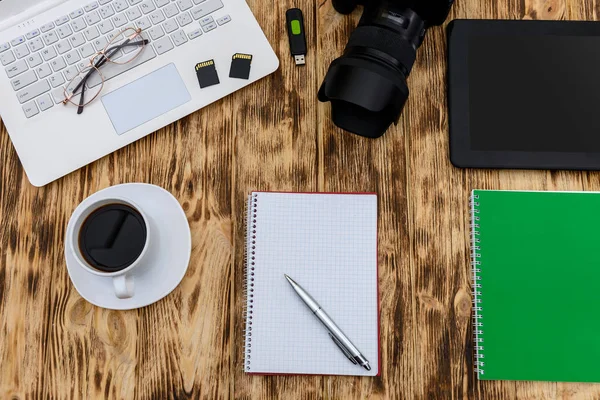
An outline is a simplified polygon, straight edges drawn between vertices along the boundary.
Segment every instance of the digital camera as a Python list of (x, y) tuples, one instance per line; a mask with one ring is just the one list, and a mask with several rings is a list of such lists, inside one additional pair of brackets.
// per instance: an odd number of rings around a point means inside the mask
[(365, 137), (374, 138), (382, 136), (392, 123), (397, 123), (409, 94), (407, 80), (416, 59), (416, 52), (423, 42), (427, 29), (432, 26), (441, 25), (446, 19), (455, 0), (333, 0), (334, 9), (343, 14), (349, 14), (359, 5), (364, 5), (363, 13), (357, 28), (353, 32), (342, 56), (333, 61), (319, 90), (318, 97), (321, 102), (331, 102), (333, 122), (340, 128)]

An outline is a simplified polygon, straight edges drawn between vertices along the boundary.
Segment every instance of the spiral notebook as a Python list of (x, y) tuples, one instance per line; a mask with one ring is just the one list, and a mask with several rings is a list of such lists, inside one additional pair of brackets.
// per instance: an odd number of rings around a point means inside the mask
[(600, 306), (600, 193), (588, 192), (527, 192), (474, 190), (471, 197), (474, 318), (476, 369), (479, 379), (600, 382), (600, 320), (598, 313)]
[[(377, 250), (377, 197), (373, 194), (319, 194), (254, 192), (249, 196), (247, 221), (246, 288), (247, 293), (244, 371), (248, 373), (266, 374), (379, 375), (379, 328)], [(372, 370), (368, 371), (350, 362), (331, 339), (323, 326), (293, 290), (283, 275), (287, 274), (309, 292), (370, 362)]]

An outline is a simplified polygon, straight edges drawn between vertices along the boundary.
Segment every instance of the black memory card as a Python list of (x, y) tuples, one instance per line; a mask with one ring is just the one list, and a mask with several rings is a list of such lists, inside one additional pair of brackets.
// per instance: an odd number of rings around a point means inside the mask
[(231, 65), (229, 77), (232, 78), (245, 79), (249, 79), (250, 74), (251, 64), (253, 56), (249, 54), (237, 53), (233, 55)]
[(198, 80), (201, 88), (204, 88), (215, 85), (220, 83), (214, 60), (210, 60), (196, 64), (196, 71)]

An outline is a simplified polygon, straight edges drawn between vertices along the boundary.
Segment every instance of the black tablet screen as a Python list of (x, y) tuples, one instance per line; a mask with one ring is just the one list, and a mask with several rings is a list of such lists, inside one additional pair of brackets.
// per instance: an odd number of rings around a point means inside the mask
[(537, 35), (509, 35), (495, 36), (474, 34), (469, 39), (468, 55), (469, 83), (469, 116), (472, 150), (485, 151), (579, 152), (600, 152), (600, 37)]

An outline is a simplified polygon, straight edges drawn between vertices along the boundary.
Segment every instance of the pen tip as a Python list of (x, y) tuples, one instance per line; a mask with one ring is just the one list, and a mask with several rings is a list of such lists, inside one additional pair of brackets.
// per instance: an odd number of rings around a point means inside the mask
[(364, 365), (364, 368), (368, 371), (372, 370), (371, 369), (370, 365), (367, 363)]

